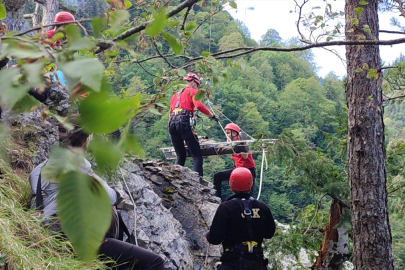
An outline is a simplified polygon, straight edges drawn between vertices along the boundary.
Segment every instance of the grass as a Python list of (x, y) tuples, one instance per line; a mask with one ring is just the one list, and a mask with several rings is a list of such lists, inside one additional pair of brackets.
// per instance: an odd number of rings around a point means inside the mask
[(30, 161), (31, 154), (29, 148), (13, 136), (13, 141), (1, 142), (2, 149), (6, 151), (10, 160), (9, 163), (0, 158), (0, 166), (2, 173), (0, 176), (0, 269), (108, 269), (101, 261), (95, 260), (91, 263), (84, 263), (80, 261), (74, 252), (70, 242), (61, 239), (51, 232), (42, 227), (38, 212), (29, 209), (30, 201), (30, 186), (28, 180), (28, 175), (33, 166)]

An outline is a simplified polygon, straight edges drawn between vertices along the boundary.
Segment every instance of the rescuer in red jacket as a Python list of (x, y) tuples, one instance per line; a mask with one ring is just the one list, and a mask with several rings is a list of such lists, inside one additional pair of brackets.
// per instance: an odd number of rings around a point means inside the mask
[[(70, 12), (62, 11), (58, 13), (57, 13), (54, 18), (54, 23), (66, 23), (66, 24), (70, 23), (75, 22), (75, 18), (74, 17)], [(65, 24), (61, 24), (54, 27), (54, 29), (47, 31), (46, 34), (48, 39), (52, 39), (55, 34), (55, 33), (59, 27), (63, 26)], [(61, 44), (60, 40), (58, 40), (50, 46), (52, 46), (52, 47), (56, 46), (60, 46)]]
[(206, 115), (215, 120), (218, 121), (218, 117), (208, 110), (202, 103), (203, 102), (193, 99), (198, 91), (198, 86), (200, 85), (200, 81), (198, 77), (195, 73), (190, 72), (183, 78), (187, 83), (186, 87), (173, 95), (170, 104), (169, 120), (168, 129), (173, 146), (177, 156), (176, 164), (184, 166), (186, 158), (186, 149), (183, 142), (185, 141), (193, 159), (193, 167), (194, 171), (198, 172), (200, 176), (203, 176), (203, 164), (200, 146), (194, 127), (194, 112), (195, 108)]
[[(255, 163), (251, 154), (245, 153), (241, 154), (232, 154), (232, 158), (234, 161), (234, 168), (228, 169), (215, 173), (213, 178), (214, 186), (216, 190), (216, 195), (222, 199), (222, 194), (221, 189), (223, 181), (229, 181), (229, 178), (232, 172), (235, 168), (243, 167), (249, 169), (252, 175), (253, 180), (252, 185), (251, 191), (253, 195), (253, 193), (255, 180), (256, 176), (255, 167)], [(225, 126), (224, 130), (227, 136), (231, 141), (236, 141), (240, 140), (239, 132), (240, 134), (240, 129), (235, 123), (230, 123)]]

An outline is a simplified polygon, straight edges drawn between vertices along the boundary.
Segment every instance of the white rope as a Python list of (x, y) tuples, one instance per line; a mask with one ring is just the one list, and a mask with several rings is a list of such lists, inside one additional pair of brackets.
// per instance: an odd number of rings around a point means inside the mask
[[(221, 123), (218, 121), (218, 123), (222, 130), (225, 135), (226, 139), (227, 137), (227, 142), (231, 142), (231, 141), (228, 137)], [(212, 106), (211, 107), (212, 103), (207, 99), (207, 104), (210, 108), (212, 113), (214, 113), (214, 110)]]
[[(213, 104), (208, 98), (206, 102), (210, 107), (213, 112), (215, 111), (213, 110), (217, 111), (217, 112), (231, 123), (235, 123), (220, 111), (221, 110), (215, 109), (211, 106)], [(241, 128), (239, 127), (241, 131), (245, 133), (250, 139), (255, 139), (251, 136)]]
[(266, 170), (268, 169), (267, 160), (266, 153), (265, 155), (265, 150), (263, 147), (262, 156), (262, 161), (261, 166), (260, 179), (259, 190), (257, 198), (258, 201), (259, 199), (261, 194), (262, 184), (263, 177), (263, 173), (264, 161), (266, 164)]
[[(138, 245), (136, 231), (137, 231), (137, 227), (136, 220), (137, 222), (136, 206), (135, 202), (127, 184), (126, 181), (123, 176), (121, 172), (121, 169), (118, 170), (124, 183), (127, 190), (132, 203), (133, 203), (134, 207), (134, 231), (135, 243), (137, 247)], [(130, 237), (129, 235), (128, 237)]]

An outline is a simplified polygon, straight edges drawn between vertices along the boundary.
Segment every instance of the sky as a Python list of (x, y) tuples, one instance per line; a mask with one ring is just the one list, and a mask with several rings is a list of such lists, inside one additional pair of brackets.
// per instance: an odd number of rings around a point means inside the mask
[[(294, 11), (295, 7), (295, 0), (236, 0), (237, 5), (237, 9), (226, 8), (233, 18), (244, 22), (249, 29), (252, 38), (258, 41), (265, 34), (268, 29), (275, 29), (280, 35), (285, 40), (298, 36), (296, 25), (298, 14), (290, 11)], [(315, 57), (315, 61), (318, 67), (317, 73), (321, 77), (325, 77), (329, 72), (333, 72), (339, 76), (346, 76), (346, 68), (339, 57), (324, 49), (315, 47), (312, 51)], [(405, 44), (389, 46), (380, 46), (381, 59), (387, 64), (391, 63), (398, 57), (401, 52), (405, 51)], [(396, 15), (392, 13), (379, 13), (380, 30), (390, 30), (399, 31), (398, 28), (390, 25), (390, 18)], [(305, 12), (309, 11), (315, 6), (321, 6), (322, 8), (313, 11), (323, 11), (325, 6), (325, 0), (310, 0), (306, 5), (307, 8)], [(345, 0), (338, 0), (330, 1), (326, 1), (331, 4), (333, 11), (344, 11)], [(403, 38), (405, 35), (384, 34), (380, 34), (380, 40)], [(328, 47), (336, 50), (343, 59), (345, 59), (345, 46)], [(302, 0), (297, 0), (298, 3), (302, 3)], [(402, 25), (405, 25), (403, 18)]]

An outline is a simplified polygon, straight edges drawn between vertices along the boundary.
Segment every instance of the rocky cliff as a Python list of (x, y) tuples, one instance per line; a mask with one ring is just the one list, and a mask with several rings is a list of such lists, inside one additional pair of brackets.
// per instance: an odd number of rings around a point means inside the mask
[[(159, 160), (127, 158), (127, 157), (108, 181), (117, 186), (124, 198), (119, 207), (124, 221), (127, 225), (130, 232), (135, 235), (139, 246), (143, 247), (161, 255), (165, 260), (165, 269), (214, 269), (215, 262), (219, 260), (220, 252), (220, 247), (209, 245), (205, 238), (216, 209), (221, 201), (214, 194), (213, 185), (188, 168), (175, 165)], [(43, 119), (42, 107), (32, 112), (16, 115), (9, 112), (4, 112), (2, 122), (8, 126), (15, 147), (8, 152), (14, 168), (28, 171), (48, 157), (51, 146), (58, 142), (59, 136), (55, 118), (50, 117)], [(66, 112), (66, 102), (62, 102), (63, 107), (55, 107)], [(60, 92), (63, 97), (63, 87), (53, 89)]]

